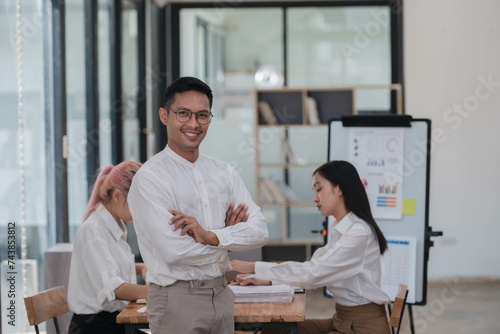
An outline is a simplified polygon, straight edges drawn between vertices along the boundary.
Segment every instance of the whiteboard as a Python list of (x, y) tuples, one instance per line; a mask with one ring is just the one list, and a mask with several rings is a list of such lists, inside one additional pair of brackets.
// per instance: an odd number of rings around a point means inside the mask
[[(388, 240), (389, 249), (383, 267), (385, 278), (382, 284), (384, 289), (393, 299), (394, 289), (391, 285), (395, 284), (394, 275), (407, 278), (408, 282), (399, 282), (409, 286), (408, 303), (422, 305), (426, 303), (428, 241), (426, 232), (428, 228), (428, 211), (430, 158), (429, 151), (431, 122), (426, 119), (411, 119), (411, 116), (350, 116), (347, 122), (345, 118), (329, 120), (328, 160), (344, 160), (349, 161), (349, 133), (353, 127), (362, 127), (376, 130), (382, 127), (399, 127), (404, 128), (403, 170), (402, 174), (404, 183), (403, 194), (403, 213), (400, 219), (390, 219), (376, 218), (377, 223)], [(408, 252), (408, 262), (398, 260), (403, 254)], [(388, 276), (387, 269), (396, 270), (391, 273), (392, 277)], [(405, 241), (409, 243), (400, 244), (399, 241)], [(370, 202), (372, 208), (377, 204)], [(394, 264), (390, 261), (400, 261)], [(407, 270), (407, 274), (401, 271)]]

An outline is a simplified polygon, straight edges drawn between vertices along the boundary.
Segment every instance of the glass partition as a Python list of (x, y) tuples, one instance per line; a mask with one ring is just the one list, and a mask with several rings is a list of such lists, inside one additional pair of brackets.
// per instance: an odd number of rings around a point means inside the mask
[(122, 80), (123, 114), (122, 118), (123, 134), (122, 140), (123, 150), (123, 160), (140, 160), (140, 147), (139, 142), (140, 128), (138, 116), (138, 94), (139, 90), (138, 79), (139, 74), (138, 63), (138, 15), (136, 7), (132, 1), (123, 1), (122, 20)]
[(180, 74), (198, 77), (210, 85), (214, 92), (213, 119), (208, 133), (202, 145), (202, 152), (232, 164), (237, 170), (251, 193), (255, 193), (254, 156), (254, 129), (255, 119), (253, 90), (255, 86), (255, 72), (263, 65), (269, 65), (281, 72), (284, 70), (283, 59), (283, 11), (279, 8), (201, 8), (196, 9), (182, 9), (180, 13)]
[(287, 9), (287, 65), (288, 85), (292, 87), (297, 86), (321, 86), (391, 84), (391, 68), (390, 11), (388, 7), (368, 6), (362, 7), (311, 7), (291, 8)]
[(71, 243), (78, 228), (82, 222), (83, 214), (87, 203), (89, 187), (87, 180), (86, 161), (87, 157), (86, 144), (86, 100), (85, 77), (85, 36), (84, 23), (85, 15), (84, 2), (80, 0), (66, 0), (65, 31), (66, 64), (67, 126), (68, 157), (67, 161), (69, 222), (69, 238)]
[[(21, 1), (21, 12), (23, 52), (22, 60), (23, 78), (23, 114), (24, 136), (22, 142), (19, 141), (18, 120), (18, 94), (17, 77), (18, 61), (16, 51), (16, 1), (0, 0), (0, 69), (2, 76), (0, 83), (0, 100), (2, 104), (2, 120), (0, 124), (0, 213), (0, 261), (7, 259), (7, 226), (9, 222), (16, 222), (16, 257), (21, 258), (20, 223), (21, 214), (20, 167), (19, 154), (21, 143), (24, 148), (24, 188), (26, 207), (27, 258), (38, 261), (38, 286), (44, 288), (44, 252), (56, 242), (55, 212), (62, 212), (64, 207), (56, 207), (58, 201), (54, 186), (57, 181), (53, 138), (55, 125), (59, 120), (53, 118), (52, 84), (54, 74), (50, 65), (59, 61), (59, 55), (52, 45), (52, 29), (58, 29), (52, 25), (52, 2), (43, 0)], [(87, 158), (85, 68), (85, 0), (65, 0), (65, 40), (62, 44), (65, 48), (66, 66), (65, 70), (66, 84), (67, 154), (68, 199), (69, 221), (59, 224), (69, 224), (69, 241), (73, 242), (74, 236), (82, 221), (83, 214), (88, 198), (88, 191), (86, 163)], [(113, 0), (98, 0), (98, 37), (100, 133), (100, 165), (108, 165), (111, 161), (111, 98), (111, 36)], [(128, 28), (124, 33), (124, 74), (125, 87), (135, 99), (137, 84), (137, 16), (137, 12), (124, 5), (123, 25)], [(126, 158), (139, 154), (135, 148), (126, 149)], [(125, 114), (134, 116), (135, 108), (131, 106)], [(124, 98), (125, 108), (130, 107), (129, 100)], [(136, 142), (130, 142), (127, 147), (133, 147)], [(125, 132), (125, 139), (132, 137)]]
[(199, 8), (195, 9), (182, 9), (180, 13), (180, 76), (188, 75), (195, 76), (203, 80), (213, 88), (220, 86), (227, 88), (244, 87), (250, 89), (254, 87), (254, 76), (257, 69), (263, 65), (270, 65), (282, 73), (284, 69), (283, 60), (283, 13), (281, 8)]
[[(23, 2), (21, 15), (24, 29), (22, 35), (23, 50), (22, 61), (23, 83), (22, 82), (23, 138), (20, 143), (18, 124), (18, 84), (17, 75), (18, 65), (16, 49), (16, 7), (14, 1), (0, 0), (0, 72), (2, 76), (0, 83), (0, 100), (2, 106), (0, 128), (0, 262), (9, 259), (9, 250), (13, 250), (17, 259), (21, 259), (21, 220), (20, 159), (19, 150), (22, 143), (24, 154), (24, 181), (27, 258), (38, 262), (38, 281), (35, 286), (44, 286), (43, 263), (45, 249), (53, 245), (55, 232), (53, 223), (48, 222), (48, 208), (53, 205), (47, 183), (47, 175), (53, 171), (48, 169), (51, 165), (49, 148), (51, 144), (50, 133), (45, 112), (44, 83), (44, 46), (43, 26), (45, 17), (43, 0)], [(8, 229), (10, 221), (15, 224), (15, 249), (8, 241), (8, 236), (12, 236)], [(9, 326), (2, 310), (3, 325), (5, 331)], [(22, 293), (20, 293), (16, 303), (22, 303)], [(21, 316), (18, 322), (23, 322)], [(21, 280), (20, 272), (17, 277)]]
[[(375, 85), (387, 85), (391, 83), (391, 52), (390, 9), (386, 6), (341, 6), (337, 7), (311, 7), (287, 8), (287, 82), (290, 87), (316, 87)], [(356, 105), (360, 113), (377, 111), (390, 112), (390, 90), (362, 90), (356, 97)]]
[(99, 151), (100, 155), (99, 159), (101, 168), (111, 164), (112, 151), (111, 131), (112, 133), (111, 116), (111, 60), (110, 49), (112, 45), (110, 23), (111, 25), (111, 12), (113, 4), (111, 0), (98, 0), (98, 67), (99, 105)]

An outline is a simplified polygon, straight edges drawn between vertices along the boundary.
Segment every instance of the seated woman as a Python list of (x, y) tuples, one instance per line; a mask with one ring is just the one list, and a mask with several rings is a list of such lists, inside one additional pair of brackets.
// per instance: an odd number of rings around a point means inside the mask
[(131, 222), (132, 218), (128, 207), (127, 196), (133, 177), (140, 167), (140, 162), (126, 161), (114, 166), (110, 165), (101, 171), (95, 183), (93, 191), (85, 212), (83, 222), (74, 239), (68, 290), (68, 301), (70, 309), (74, 312), (70, 325), (69, 333), (124, 333), (124, 326), (116, 324), (116, 316), (130, 301), (147, 297), (149, 287), (137, 284), (136, 275), (142, 275), (144, 279), (147, 271), (144, 264), (135, 264), (133, 254), (126, 241), (127, 231), (124, 222)]
[[(254, 284), (259, 285), (269, 285), (273, 282), (283, 283), (308, 289), (326, 286), (334, 296), (336, 311), (332, 318), (307, 320), (297, 325), (299, 334), (340, 333), (353, 333), (386, 334), (390, 333), (384, 304), (390, 303), (390, 299), (381, 288), (381, 256), (387, 248), (386, 239), (373, 218), (365, 189), (354, 166), (346, 161), (332, 161), (321, 166), (313, 174), (312, 186), (315, 193), (314, 201), (323, 216), (333, 215), (336, 220), (330, 226), (327, 244), (315, 252), (309, 262), (286, 262), (279, 264), (260, 262), (248, 262), (233, 260), (231, 264), (234, 270), (244, 273), (256, 272), (255, 278), (243, 279), (246, 275), (238, 275), (237, 280), (240, 285)], [(282, 333), (281, 329), (272, 329), (263, 333)]]

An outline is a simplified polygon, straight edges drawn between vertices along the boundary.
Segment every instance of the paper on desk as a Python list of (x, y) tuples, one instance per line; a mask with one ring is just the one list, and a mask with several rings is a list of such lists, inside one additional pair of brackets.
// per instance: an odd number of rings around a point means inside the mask
[(255, 286), (251, 285), (245, 286), (239, 286), (237, 285), (229, 286), (232, 290), (235, 295), (235, 302), (239, 303), (246, 302), (279, 302), (284, 303), (291, 302), (293, 298), (294, 292), (294, 287), (288, 285), (282, 284), (277, 285), (263, 286)]
[(142, 313), (146, 313), (146, 310), (147, 306), (145, 306), (137, 310), (137, 312)]

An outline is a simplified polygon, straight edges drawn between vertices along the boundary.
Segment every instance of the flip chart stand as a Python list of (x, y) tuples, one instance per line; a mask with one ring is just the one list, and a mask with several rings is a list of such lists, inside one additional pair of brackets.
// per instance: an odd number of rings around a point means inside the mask
[[(427, 289), (427, 263), (429, 259), (429, 250), (433, 245), (432, 237), (443, 236), (443, 231), (433, 231), (429, 224), (430, 153), (431, 143), (431, 121), (427, 119), (414, 119), (409, 115), (348, 115), (329, 121), (328, 160), (350, 160), (349, 146), (355, 138), (362, 138), (358, 133), (371, 133), (377, 136), (393, 132), (392, 128), (402, 129), (403, 133), (402, 153), (403, 165), (402, 179), (403, 184), (402, 191), (403, 200), (410, 201), (414, 206), (411, 213), (403, 211), (401, 218), (375, 218), (385, 236), (400, 236), (402, 241), (406, 238), (413, 240), (416, 247), (416, 257), (410, 267), (410, 276), (413, 281), (413, 286), (409, 288), (408, 313), (409, 311), (411, 333), (414, 333), (413, 313), (412, 305), (425, 305)], [(375, 203), (370, 203), (373, 209)], [(392, 247), (396, 251), (397, 247)]]

